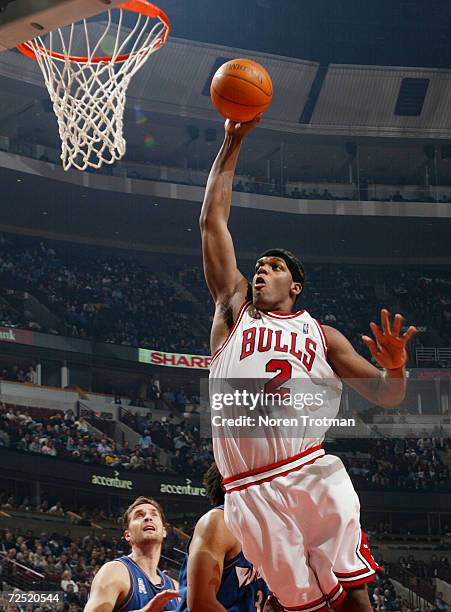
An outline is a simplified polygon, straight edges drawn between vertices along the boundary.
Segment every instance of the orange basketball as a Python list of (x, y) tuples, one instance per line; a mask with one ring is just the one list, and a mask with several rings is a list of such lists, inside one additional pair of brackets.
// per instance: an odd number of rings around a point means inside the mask
[(264, 67), (250, 59), (238, 58), (224, 63), (217, 71), (213, 77), (210, 90), (212, 102), (216, 108), (224, 117), (236, 122), (245, 122), (253, 120), (259, 114), (266, 110), (271, 101), (273, 92), (271, 78)]

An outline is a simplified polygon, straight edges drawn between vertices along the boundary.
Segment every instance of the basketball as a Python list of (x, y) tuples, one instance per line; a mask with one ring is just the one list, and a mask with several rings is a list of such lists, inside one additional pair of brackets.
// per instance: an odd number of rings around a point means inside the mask
[(271, 77), (263, 66), (249, 59), (239, 58), (224, 63), (217, 71), (212, 80), (210, 92), (212, 101), (219, 113), (235, 122), (245, 122), (253, 120), (256, 116), (266, 110), (272, 99), (273, 91)]

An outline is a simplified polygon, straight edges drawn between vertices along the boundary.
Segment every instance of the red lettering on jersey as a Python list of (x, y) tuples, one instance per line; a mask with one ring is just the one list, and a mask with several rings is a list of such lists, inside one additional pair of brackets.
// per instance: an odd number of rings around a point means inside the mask
[(302, 362), (308, 372), (311, 371), (316, 354), (317, 343), (310, 338), (306, 337), (305, 348), (306, 352), (303, 357)]
[(274, 350), (286, 353), (288, 352), (288, 346), (287, 344), (281, 345), (281, 342), (282, 330), (277, 330), (276, 332), (275, 330), (276, 341), (275, 345)]
[(297, 358), (297, 359), (301, 360), (302, 356), (302, 350), (296, 351), (296, 344), (298, 337), (297, 333), (295, 332), (291, 332), (291, 341), (290, 354)]
[(255, 348), (256, 327), (253, 327), (243, 331), (242, 348), (241, 352), (240, 359), (241, 360), (249, 356), (254, 352)]
[[(259, 332), (258, 346), (257, 350), (260, 352), (265, 352), (271, 349), (273, 330), (264, 327), (260, 327)], [(267, 332), (266, 344), (265, 341), (265, 332)]]

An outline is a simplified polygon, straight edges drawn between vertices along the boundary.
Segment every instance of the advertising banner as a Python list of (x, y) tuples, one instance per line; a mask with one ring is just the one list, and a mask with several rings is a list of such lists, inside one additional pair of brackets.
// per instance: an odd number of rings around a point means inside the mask
[(209, 369), (211, 358), (210, 356), (195, 355), (187, 354), (173, 353), (139, 348), (139, 363), (145, 363), (169, 367), (185, 368), (205, 370)]

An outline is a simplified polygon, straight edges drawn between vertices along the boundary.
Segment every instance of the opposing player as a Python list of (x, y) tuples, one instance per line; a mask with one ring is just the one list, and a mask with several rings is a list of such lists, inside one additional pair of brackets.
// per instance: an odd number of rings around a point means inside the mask
[(260, 612), (269, 610), (269, 606), (264, 608), (269, 594), (267, 586), (243, 555), (240, 544), (225, 525), (223, 512), (224, 496), (222, 485), (222, 478), (214, 462), (205, 474), (204, 485), (208, 496), (214, 508), (204, 515), (198, 522), (188, 546), (184, 562), (179, 574), (181, 600), (178, 612)]
[[(382, 370), (378, 369), (356, 352), (348, 340), (334, 328), (320, 325), (305, 311), (291, 312), (304, 287), (304, 269), (295, 255), (283, 249), (270, 249), (257, 260), (251, 286), (238, 269), (232, 240), (228, 227), (234, 173), (243, 138), (258, 122), (235, 124), (228, 120), (225, 125), (225, 138), (210, 172), (200, 219), (205, 277), (215, 303), (215, 312), (211, 333), (212, 360), (209, 384), (219, 380), (246, 379), (251, 386), (256, 379), (266, 379), (273, 394), (284, 395), (300, 385), (317, 384), (319, 380), (340, 399), (342, 378), (370, 401), (385, 407), (397, 407), (405, 395), (406, 346), (416, 330), (411, 326), (404, 336), (400, 334), (403, 318), (397, 313), (392, 327), (388, 311), (381, 311), (382, 328), (370, 323), (375, 338), (362, 337)], [(279, 428), (267, 429), (264, 435), (221, 434), (213, 421), (214, 455), (226, 489), (224, 518), (229, 529), (241, 543), (244, 554), (259, 572), (287, 610), (317, 611), (324, 610), (371, 612), (371, 608), (365, 584), (374, 577), (377, 567), (360, 526), (359, 500), (341, 460), (325, 453), (321, 443), (324, 435), (301, 428), (296, 436), (287, 436)]]
[(163, 511), (157, 501), (144, 497), (138, 497), (125, 512), (123, 518), (124, 536), (131, 548), (130, 555), (120, 557), (103, 565), (93, 580), (90, 596), (84, 612), (110, 612), (115, 611), (158, 612), (177, 610), (178, 584), (158, 569), (163, 539), (166, 537), (165, 519)]

